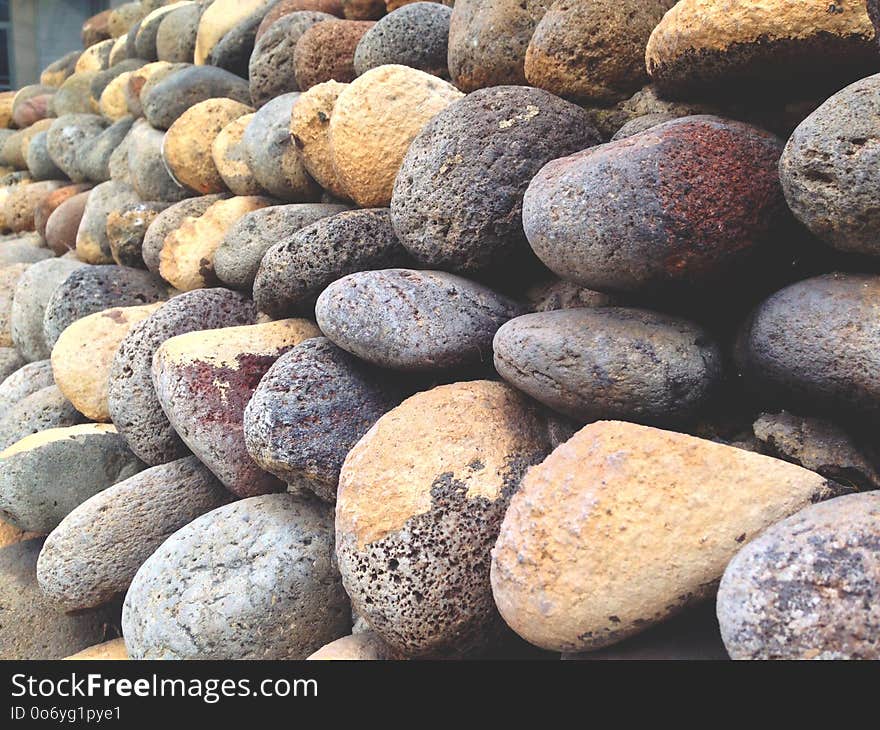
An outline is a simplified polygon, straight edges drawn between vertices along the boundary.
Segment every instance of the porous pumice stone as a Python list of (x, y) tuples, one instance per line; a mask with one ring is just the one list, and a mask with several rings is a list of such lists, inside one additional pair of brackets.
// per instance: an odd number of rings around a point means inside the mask
[(386, 11), (383, 0), (341, 0), (344, 17), (351, 19), (356, 19), (360, 20), (369, 19), (374, 20), (383, 16)]
[(268, 0), (213, 0), (215, 1), (203, 9), (199, 22), (194, 50), (193, 61), (196, 65), (203, 65), (209, 63), (215, 46), (219, 43), (226, 34), (256, 11), (264, 9), (270, 4)]
[(119, 265), (137, 268), (145, 268), (142, 256), (143, 239), (149, 226), (158, 214), (168, 207), (169, 203), (159, 202), (148, 202), (138, 204), (128, 205), (118, 210), (112, 211), (107, 218), (107, 233), (113, 259)]
[(240, 294), (227, 289), (213, 288), (184, 293), (173, 298), (144, 320), (135, 324), (118, 348), (111, 368), (108, 389), (108, 404), (112, 420), (131, 448), (143, 461), (152, 466), (175, 460), (188, 455), (188, 450), (169, 422), (156, 395), (152, 378), (153, 355), (160, 345), (171, 337), (196, 330), (254, 324), (257, 318), (256, 309), (251, 301)]
[(676, 0), (593, 0), (589, 3), (573, 3), (566, 0), (556, 0), (549, 8), (535, 28), (525, 55), (525, 75), (531, 85), (544, 89), (564, 98), (575, 100), (581, 103), (608, 104), (627, 98), (649, 81), (645, 66), (645, 47), (653, 30)]
[(787, 216), (777, 168), (783, 145), (777, 137), (755, 127), (711, 116), (694, 116), (670, 121), (626, 139), (586, 150), (546, 164), (528, 185), (523, 204), (523, 224), (530, 246), (544, 264), (560, 277), (600, 291), (680, 291), (708, 285), (763, 252)]
[(413, 396), (380, 419), (349, 453), (341, 471), (336, 510), (337, 559), (353, 608), (397, 654), (409, 657), (460, 657), (479, 653), (501, 636), (502, 626), (493, 602), (489, 582), (490, 552), (510, 498), (528, 467), (541, 461), (550, 449), (545, 422), (534, 405), (508, 385), (487, 381), (475, 381), (441, 386)]
[[(295, 75), (295, 65), (294, 54), (297, 43), (308, 28), (322, 21), (333, 20), (335, 16), (322, 12), (304, 11), (291, 13), (282, 17), (272, 24), (262, 36), (258, 33), (258, 39), (250, 59), (248, 76), (253, 104), (258, 107), (282, 94), (299, 90)], [(264, 20), (269, 18), (271, 11)]]
[(76, 249), (76, 237), (89, 196), (89, 191), (87, 190), (73, 196), (62, 203), (52, 213), (47, 221), (45, 234), (47, 245), (55, 254), (60, 256)]
[(98, 185), (90, 191), (77, 233), (76, 244), (76, 254), (81, 261), (92, 264), (113, 264), (112, 252), (106, 230), (107, 217), (112, 211), (128, 205), (140, 203), (140, 199), (134, 188), (126, 183), (111, 180)]
[(174, 63), (189, 63), (193, 61), (199, 21), (204, 6), (198, 2), (193, 4), (177, 8), (162, 18), (156, 33), (156, 45), (157, 57), (162, 61)]
[(387, 64), (402, 64), (448, 80), (449, 74), (447, 63), (448, 41), (451, 9), (437, 2), (418, 2), (394, 11), (380, 20), (364, 34), (357, 46), (354, 57), (354, 68), (358, 76), (373, 68)]
[(277, 23), (285, 19), (292, 14), (300, 12), (317, 12), (339, 18), (344, 17), (343, 4), (340, 0), (278, 0), (271, 7), (265, 15), (257, 31), (256, 37), (258, 42), (267, 32), (274, 29)]
[(31, 362), (48, 359), (51, 351), (45, 340), (43, 323), (46, 306), (55, 288), (65, 280), (71, 273), (84, 264), (76, 260), (57, 258), (50, 259), (32, 264), (20, 277), (16, 286), (10, 317), (12, 339), (16, 348), (27, 362)]
[(129, 138), (128, 162), (129, 182), (142, 200), (159, 200), (171, 202), (178, 202), (190, 196), (194, 193), (178, 183), (170, 173), (163, 158), (164, 133), (151, 127), (145, 120), (138, 120), (133, 126)]
[(326, 645), (308, 657), (307, 660), (314, 661), (380, 661), (393, 659), (393, 653), (377, 634), (368, 631), (363, 633), (342, 637)]
[(524, 65), (527, 48), (538, 23), (554, 0), (457, 0), (450, 19), (448, 66), (453, 83), (462, 91), (471, 92), (480, 88), (509, 84), (526, 84)]
[(255, 114), (247, 113), (227, 123), (214, 138), (211, 149), (210, 156), (223, 185), (236, 195), (243, 196), (260, 195), (263, 191), (250, 168), (243, 134)]
[(0, 347), (13, 347), (14, 343), (12, 339), (11, 324), (11, 313), (15, 288), (20, 278), (30, 265), (26, 262), (10, 264), (0, 267)]
[(5, 379), (24, 365), (26, 364), (26, 360), (21, 355), (16, 348), (0, 348), (0, 378)]
[(667, 13), (651, 34), (646, 51), (647, 70), (660, 91), (667, 96), (705, 95), (710, 93), (756, 97), (763, 93), (791, 95), (805, 90), (814, 95), (833, 90), (877, 70), (878, 56), (874, 30), (866, 11), (865, 3), (852, 1), (828, 3), (824, 0), (747, 2), (723, 3), (716, 0), (681, 0)]
[(52, 124), (47, 133), (47, 145), (50, 157), (57, 167), (63, 171), (73, 182), (83, 182), (88, 179), (78, 160), (80, 151), (89, 139), (97, 137), (103, 130), (109, 126), (109, 122), (101, 117), (93, 114), (67, 114), (58, 117)]
[(146, 231), (142, 248), (142, 257), (148, 269), (154, 273), (159, 275), (160, 259), (161, 252), (166, 237), (181, 226), (187, 218), (200, 216), (214, 203), (226, 197), (222, 195), (210, 195), (190, 198), (173, 204), (157, 215)]
[(52, 531), (74, 508), (93, 495), (145, 468), (144, 464), (135, 457), (112, 425), (89, 423), (62, 428), (52, 428), (25, 437), (0, 453), (0, 513), (5, 520), (20, 528), (44, 534)]
[(880, 245), (874, 233), (880, 221), (875, 194), (869, 182), (875, 163), (880, 134), (878, 91), (880, 87), (880, 75), (874, 75), (856, 82), (834, 95), (799, 125), (788, 141), (780, 161), (780, 176), (788, 205), (796, 217), (815, 235), (838, 250), (880, 256)]
[(51, 532), (44, 545), (37, 564), (37, 576), (41, 589), (53, 604), (66, 611), (74, 611), (101, 605), (127, 590), (138, 569), (161, 544), (176, 531), (202, 515), (229, 502), (231, 497), (209, 470), (193, 456), (147, 469), (95, 495), (78, 506)]
[(192, 332), (171, 338), (162, 344), (154, 354), (152, 373), (156, 396), (175, 431), (194, 454), (207, 465), (230, 491), (242, 498), (281, 490), (282, 484), (278, 479), (259, 468), (247, 453), (243, 424), (245, 408), (260, 381), (277, 358), (301, 342), (321, 334), (309, 320), (292, 319), (245, 326)]
[(64, 657), (63, 660), (78, 661), (90, 661), (129, 660), (123, 638), (119, 638), (113, 640), (94, 645), (89, 647), (69, 656)]
[(312, 25), (304, 31), (296, 45), (294, 52), (294, 69), (296, 82), (299, 89), (304, 91), (319, 83), (334, 80), (345, 83), (353, 80), (357, 75), (354, 66), (354, 55), (359, 42), (367, 31), (373, 26), (373, 22), (334, 19)]
[(712, 595), (728, 562), (751, 538), (781, 519), (814, 502), (848, 491), (815, 473), (780, 460), (695, 437), (624, 422), (603, 421), (586, 426), (525, 476), (505, 515), (492, 556), (491, 580), (495, 602), (508, 625), (528, 642), (548, 650), (568, 652), (592, 651), (622, 641)]
[(272, 206), (247, 213), (235, 222), (227, 232), (214, 254), (213, 264), (216, 275), (224, 284), (233, 288), (249, 290), (252, 286), (266, 252), (278, 242), (289, 239), (294, 234), (320, 220), (351, 209), (346, 205), (313, 203)]
[(66, 614), (56, 609), (43, 594), (36, 579), (36, 563), (44, 540), (36, 538), (3, 547), (0, 551), (0, 606), (4, 619), (0, 627), (0, 660), (57, 660), (104, 640), (113, 626), (118, 626), (119, 609), (117, 605), (77, 614)]
[(845, 496), (808, 507), (769, 528), (743, 548), (727, 566), (718, 591), (717, 612), (725, 645), (732, 658), (756, 660), (877, 660), (880, 656), (880, 612), (876, 600), (880, 585), (880, 560), (876, 548), (880, 533), (880, 494), (869, 492)]
[(814, 410), (818, 406), (833, 410), (846, 409), (874, 414), (880, 411), (880, 381), (877, 377), (877, 334), (871, 323), (875, 321), (880, 287), (880, 277), (868, 274), (841, 274), (824, 275), (793, 284), (775, 293), (759, 305), (742, 327), (737, 341), (736, 358), (741, 371), (754, 382), (770, 392), (774, 399), (797, 406), (809, 402)]
[(403, 388), (385, 373), (366, 365), (321, 336), (300, 343), (278, 359), (262, 378), (245, 410), (244, 431), (248, 453), (261, 468), (277, 476), (289, 485), (306, 487), (326, 501), (334, 502), (341, 467), (348, 452), (379, 418), (400, 403), (404, 396)]
[(261, 107), (247, 126), (243, 138), (248, 164), (257, 182), (267, 193), (280, 200), (294, 202), (311, 202), (320, 200), (321, 190), (306, 170), (290, 134), (291, 110), (299, 94), (294, 92), (277, 97)]
[[(123, 633), (130, 656), (136, 659), (305, 659), (320, 647), (350, 632), (350, 607), (335, 564), (332, 508), (316, 500), (280, 494), (254, 497), (223, 506), (196, 519), (167, 539), (137, 572), (125, 600), (122, 619)], [(263, 590), (250, 590), (238, 599), (242, 586), (261, 586)]]
[(703, 328), (686, 320), (646, 310), (605, 307), (575, 309), (529, 314), (509, 321), (498, 330), (493, 341), (495, 367), (504, 379), (534, 398), (581, 423), (602, 419), (625, 419), (630, 421), (668, 424), (685, 421), (705, 407), (720, 384), (722, 373), (722, 356), (720, 348)]
[(144, 87), (140, 97), (144, 115), (151, 125), (158, 129), (168, 129), (180, 115), (192, 106), (207, 99), (226, 97), (245, 104), (250, 104), (249, 82), (225, 70), (212, 66), (185, 66), (177, 70), (173, 70), (155, 83)]
[(392, 221), (402, 244), (425, 266), (468, 272), (482, 270), (531, 252), (522, 227), (522, 199), (531, 180), (547, 162), (599, 144), (600, 138), (583, 109), (543, 91), (523, 86), (504, 86), (476, 91), (439, 112), (412, 141), (398, 173), (391, 202)]
[(266, 197), (248, 196), (216, 201), (198, 217), (186, 218), (177, 230), (173, 231), (166, 236), (159, 256), (160, 262), (159, 269), (161, 276), (179, 290), (186, 291), (211, 286), (219, 283), (212, 266), (214, 253), (231, 226), (246, 213), (271, 205), (272, 201)]
[(6, 449), (25, 437), (50, 428), (57, 428), (78, 425), (86, 420), (55, 385), (50, 385), (26, 396), (13, 405), (0, 420), (0, 449)]
[(17, 233), (35, 230), (34, 215), (34, 209), (53, 192), (65, 186), (65, 182), (57, 180), (36, 182), (16, 186), (10, 192), (3, 204), (5, 218), (7, 227)]
[(77, 50), (73, 50), (50, 64), (41, 72), (40, 79), (40, 84), (51, 87), (59, 88), (67, 78), (74, 73), (76, 62), (83, 51)]
[(389, 206), (394, 182), (409, 145), (427, 122), (445, 107), (463, 97), (462, 93), (449, 83), (424, 72), (398, 65), (386, 65), (369, 71), (344, 88), (336, 101), (330, 123), (330, 138), (334, 164), (341, 185), (360, 207)]
[(253, 112), (253, 108), (230, 99), (221, 98), (206, 100), (191, 107), (180, 116), (166, 132), (163, 147), (163, 158), (175, 179), (200, 194), (223, 192), (227, 188), (212, 158), (212, 148), (215, 140), (225, 126), (237, 118)]
[(351, 274), (329, 285), (318, 298), (315, 309), (317, 322), (322, 332), (338, 346), (376, 366), (409, 372), (431, 372), (470, 366), (490, 366), (492, 340), (501, 324), (525, 312), (520, 305), (482, 285), (446, 272), (387, 269)]
[(406, 265), (410, 259), (394, 234), (387, 208), (347, 211), (321, 219), (309, 226), (279, 240), (266, 251), (259, 265), (253, 287), (254, 299), (259, 309), (276, 318), (295, 313), (312, 314), (317, 297), (326, 287), (347, 274), (396, 266)]
[(52, 107), (55, 114), (58, 118), (70, 114), (96, 114), (99, 110), (92, 105), (89, 92), (92, 79), (96, 76), (97, 72), (93, 71), (85, 73), (75, 73), (66, 80), (52, 98)]
[(339, 199), (347, 199), (347, 193), (340, 181), (333, 162), (332, 151), (329, 134), (330, 121), (337, 98), (346, 85), (335, 81), (328, 81), (312, 87), (307, 91), (299, 95), (292, 107), (290, 118), (290, 134), (305, 168), (321, 187)]
[(72, 323), (60, 335), (52, 350), (51, 361), (54, 380), (63, 394), (69, 399), (76, 409), (92, 421), (109, 422), (108, 390), (111, 366), (119, 345), (134, 325), (157, 310), (162, 302), (137, 306), (115, 307), (86, 316)]
[(97, 72), (105, 70), (109, 67), (109, 56), (114, 44), (113, 39), (105, 39), (85, 49), (77, 61), (75, 68), (75, 73), (79, 73)]

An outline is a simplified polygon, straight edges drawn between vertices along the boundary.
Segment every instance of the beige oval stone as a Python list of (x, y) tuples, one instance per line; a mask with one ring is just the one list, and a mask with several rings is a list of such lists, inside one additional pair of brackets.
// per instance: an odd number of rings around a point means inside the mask
[(163, 157), (170, 171), (178, 182), (202, 194), (218, 193), (226, 191), (226, 186), (212, 155), (213, 144), (225, 126), (242, 116), (253, 113), (252, 108), (228, 98), (213, 98), (196, 104), (183, 113), (169, 128), (163, 141)]
[(140, 99), (145, 87), (154, 76), (157, 80), (172, 71), (175, 65), (164, 61), (157, 61), (143, 66), (138, 69), (129, 72), (128, 81), (125, 91), (125, 95), (129, 113), (133, 116), (138, 117), (143, 116), (143, 110)]
[(326, 190), (338, 198), (346, 198), (347, 194), (338, 177), (333, 161), (329, 135), (330, 123), (335, 105), (339, 95), (348, 85), (331, 80), (312, 87), (298, 97), (292, 109), (290, 130), (297, 150), (308, 173)]
[(212, 146), (211, 155), (218, 172), (226, 186), (236, 195), (243, 196), (258, 195), (264, 192), (255, 179), (248, 163), (247, 153), (243, 138), (248, 125), (255, 115), (251, 113), (243, 115), (227, 124), (216, 137)]
[(99, 102), (99, 108), (101, 115), (114, 121), (118, 121), (129, 114), (126, 91), (131, 74), (131, 72), (124, 72), (113, 79), (105, 88), (101, 95)]
[(387, 207), (390, 203), (394, 182), (407, 150), (412, 141), (430, 119), (446, 107), (465, 95), (449, 83), (427, 73), (401, 65), (385, 65), (370, 70), (348, 85), (338, 96), (330, 122), (330, 139), (333, 160), (340, 182), (353, 200), (362, 207)]
[(109, 58), (115, 41), (112, 39), (107, 39), (93, 45), (84, 50), (77, 62), (75, 68), (75, 73), (86, 73), (91, 71), (95, 72), (105, 70), (109, 67)]
[(339, 661), (376, 661), (389, 660), (394, 658), (390, 649), (377, 634), (370, 631), (342, 637), (326, 645), (308, 657), (307, 660)]
[(11, 189), (3, 204), (4, 208), (4, 217), (6, 226), (15, 232), (34, 231), (35, 227), (34, 212), (37, 206), (54, 191), (69, 184), (65, 182), (51, 180), (18, 185)]
[(196, 218), (187, 217), (179, 228), (166, 236), (160, 255), (159, 273), (162, 277), (180, 291), (188, 291), (213, 285), (217, 282), (213, 270), (213, 256), (230, 227), (246, 213), (274, 204), (270, 199), (256, 196), (239, 196), (213, 203), (202, 215)]
[(194, 59), (195, 65), (204, 65), (208, 64), (214, 48), (224, 35), (254, 12), (267, 4), (267, 0), (216, 0), (204, 10), (201, 16), (197, 32)]
[(78, 411), (93, 421), (109, 423), (108, 390), (109, 376), (114, 357), (121, 342), (135, 324), (155, 312), (164, 302), (139, 306), (113, 308), (92, 314), (77, 320), (62, 332), (51, 353), (51, 362), (56, 385)]
[(496, 604), (508, 625), (529, 642), (549, 650), (575, 652), (598, 649), (631, 636), (712, 595), (729, 561), (743, 545), (762, 530), (815, 501), (832, 496), (840, 489), (818, 474), (780, 460), (687, 435), (621, 422), (605, 421), (586, 426), (526, 475), (506, 514), (493, 553), (491, 579)]
[(89, 647), (77, 653), (64, 658), (64, 660), (98, 660), (102, 661), (113, 660), (127, 660), (129, 659), (123, 638), (118, 638), (113, 640)]

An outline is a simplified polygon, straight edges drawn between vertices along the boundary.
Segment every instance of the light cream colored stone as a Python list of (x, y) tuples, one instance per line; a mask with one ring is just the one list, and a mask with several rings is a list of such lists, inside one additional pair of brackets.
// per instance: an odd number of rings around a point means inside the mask
[(118, 638), (113, 640), (89, 647), (77, 653), (64, 658), (64, 660), (99, 660), (103, 661), (112, 660), (127, 660), (129, 659), (123, 638)]
[(10, 320), (14, 293), (17, 282), (30, 265), (29, 263), (13, 263), (0, 268), (0, 347), (15, 347), (12, 338)]
[(335, 104), (339, 94), (349, 85), (333, 81), (328, 81), (312, 87), (298, 97), (292, 108), (290, 131), (304, 166), (311, 176), (325, 189), (338, 198), (346, 198), (347, 194), (338, 177), (333, 161), (329, 135), (330, 122)]
[(226, 33), (233, 29), (236, 25), (254, 12), (267, 4), (266, 0), (216, 0), (205, 9), (200, 19), (197, 32), (194, 59), (196, 65), (208, 65), (213, 49)]
[(339, 661), (379, 661), (392, 659), (392, 653), (389, 647), (383, 642), (381, 638), (372, 632), (365, 632), (340, 638), (326, 645), (308, 657), (307, 660)]
[(126, 91), (131, 74), (131, 72), (124, 72), (113, 79), (105, 88), (101, 95), (99, 103), (100, 113), (105, 117), (114, 121), (117, 121), (130, 114), (129, 113), (126, 95)]
[(218, 172), (226, 186), (236, 195), (245, 196), (262, 194), (263, 190), (257, 182), (249, 166), (246, 148), (243, 142), (243, 137), (248, 125), (253, 118), (255, 114), (245, 114), (230, 122), (221, 130), (214, 140), (211, 151), (211, 156)]
[(84, 50), (77, 62), (75, 68), (75, 73), (86, 73), (91, 71), (95, 72), (105, 70), (109, 67), (109, 57), (114, 44), (114, 40), (108, 39), (95, 44)]

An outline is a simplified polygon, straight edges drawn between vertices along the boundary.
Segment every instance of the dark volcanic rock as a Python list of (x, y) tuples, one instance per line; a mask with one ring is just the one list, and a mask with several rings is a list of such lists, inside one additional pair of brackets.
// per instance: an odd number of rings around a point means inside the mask
[(193, 105), (211, 98), (226, 97), (245, 104), (251, 104), (248, 82), (232, 73), (213, 66), (191, 66), (172, 73), (143, 94), (142, 99), (144, 114), (151, 125), (158, 129), (167, 129), (185, 111)]
[(47, 147), (52, 160), (73, 182), (85, 182), (88, 178), (80, 163), (80, 157), (81, 151), (90, 139), (94, 139), (106, 128), (110, 125), (109, 121), (99, 116), (91, 114), (67, 114), (60, 117), (53, 122), (47, 133)]

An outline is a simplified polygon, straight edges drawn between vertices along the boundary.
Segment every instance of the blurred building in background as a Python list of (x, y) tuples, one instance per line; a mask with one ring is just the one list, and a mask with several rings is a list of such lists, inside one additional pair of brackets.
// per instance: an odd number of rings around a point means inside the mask
[(0, 89), (18, 88), (38, 81), (41, 70), (50, 63), (70, 51), (81, 48), (80, 32), (82, 24), (88, 17), (109, 7), (121, 5), (126, 0), (0, 0)]

